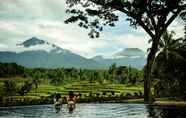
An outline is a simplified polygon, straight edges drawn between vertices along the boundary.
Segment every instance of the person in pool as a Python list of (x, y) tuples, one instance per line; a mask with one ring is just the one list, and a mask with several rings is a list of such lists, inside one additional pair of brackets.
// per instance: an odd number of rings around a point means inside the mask
[(62, 107), (62, 98), (60, 94), (58, 93), (57, 93), (54, 98), (54, 106), (57, 114), (61, 109)]
[(74, 112), (73, 111), (76, 107), (76, 102), (78, 98), (78, 96), (74, 95), (73, 91), (69, 91), (69, 96), (67, 98), (67, 106), (69, 110), (70, 113)]

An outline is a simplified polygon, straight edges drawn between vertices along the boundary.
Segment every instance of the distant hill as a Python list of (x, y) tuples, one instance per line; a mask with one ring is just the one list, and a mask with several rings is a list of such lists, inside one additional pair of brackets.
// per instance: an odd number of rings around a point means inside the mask
[(108, 68), (111, 64), (115, 63), (119, 66), (124, 66), (122, 65), (134, 67), (140, 69), (142, 69), (145, 64), (146, 64), (146, 60), (145, 53), (141, 50), (137, 48), (127, 48), (119, 52), (115, 53), (109, 57), (105, 57), (104, 59), (104, 56), (100, 55), (93, 57), (92, 59), (100, 63), (105, 64)]
[(141, 50), (137, 48), (128, 48), (124, 49), (122, 51), (118, 52), (113, 55), (115, 58), (120, 58), (127, 57), (131, 58), (144, 57), (145, 55), (145, 53)]
[(145, 53), (141, 50), (137, 48), (127, 48), (121, 51), (116, 53), (109, 57), (105, 58), (105, 57), (101, 55), (88, 59), (72, 52), (69, 50), (64, 49), (56, 45), (43, 40), (36, 37), (33, 37), (17, 45), (17, 48), (19, 48), (23, 51), (19, 52), (9, 51), (1, 51), (0, 54), (0, 62), (15, 63), (16, 63), (23, 66), (33, 68), (62, 68), (60, 67), (68, 68), (72, 68), (93, 69), (105, 69), (107, 68), (114, 63), (116, 63), (119, 67), (120, 65), (125, 66), (129, 66), (134, 67), (139, 69), (143, 68), (143, 67), (146, 62), (146, 60)]

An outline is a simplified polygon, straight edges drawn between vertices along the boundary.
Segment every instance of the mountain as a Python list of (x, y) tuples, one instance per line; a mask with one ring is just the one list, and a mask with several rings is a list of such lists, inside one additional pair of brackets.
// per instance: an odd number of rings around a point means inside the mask
[(129, 66), (134, 67), (140, 69), (142, 69), (146, 62), (146, 58), (145, 53), (141, 50), (137, 48), (127, 48), (111, 55), (112, 56), (106, 57), (105, 57), (101, 55), (96, 56), (92, 58), (88, 59), (72, 52), (68, 50), (62, 48), (56, 45), (36, 37), (33, 37), (17, 45), (17, 49), (22, 50), (18, 52), (12, 51), (0, 51), (0, 62), (5, 62), (9, 63), (14, 62), (20, 65), (32, 68), (62, 68), (60, 67), (69, 68), (73, 68), (94, 69), (103, 69), (110, 68), (108, 67), (114, 63), (115, 63), (119, 66)]
[(20, 65), (32, 68), (58, 68), (62, 67), (67, 68), (73, 68), (71, 67), (78, 68), (95, 69), (99, 69), (104, 68), (104, 65), (92, 59), (87, 59), (68, 50), (60, 48), (54, 44), (52, 44), (43, 40), (39, 39), (35, 37), (33, 37), (29, 39), (20, 44), (17, 45), (17, 48), (23, 48), (23, 51), (21, 52), (15, 52), (11, 51), (4, 52), (0, 52), (0, 62), (14, 62)]
[(98, 55), (92, 58), (92, 59), (96, 61), (99, 61), (104, 59), (105, 58), (101, 55)]
[(40, 44), (44, 44), (46, 42), (42, 40), (41, 40), (36, 37), (32, 37), (31, 39), (27, 40), (20, 44), (17, 45), (23, 45), (25, 47), (29, 47)]
[(105, 65), (107, 67), (108, 67), (113, 64), (115, 63), (116, 64), (119, 66), (130, 66), (135, 68), (142, 69), (143, 67), (146, 63), (146, 58), (145, 53), (141, 50), (137, 48), (127, 48), (123, 50), (113, 54), (114, 55), (108, 56), (110, 57), (105, 57), (105, 58), (101, 55), (96, 56), (92, 58), (94, 60)]
[(144, 57), (145, 55), (145, 53), (141, 50), (137, 48), (127, 48), (125, 49), (124, 49), (121, 51), (114, 54), (114, 57), (118, 58), (117, 57), (119, 58), (126, 57), (134, 58), (137, 57)]

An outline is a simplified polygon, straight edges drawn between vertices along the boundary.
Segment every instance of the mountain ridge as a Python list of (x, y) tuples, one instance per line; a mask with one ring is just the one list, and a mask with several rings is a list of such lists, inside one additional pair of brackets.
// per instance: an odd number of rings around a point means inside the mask
[[(58, 68), (62, 67), (67, 68), (72, 68), (93, 69), (105, 69), (110, 68), (108, 67), (114, 63), (115, 63), (119, 66), (122, 65), (135, 67), (140, 69), (143, 68), (145, 60), (145, 56), (144, 58), (143, 53), (140, 49), (136, 48), (132, 49), (128, 48), (116, 53), (111, 56), (113, 58), (104, 58), (104, 56), (100, 55), (97, 56), (89, 59), (81, 56), (66, 49), (64, 49), (56, 45), (43, 40), (36, 37), (32, 37), (18, 45), (18, 49), (19, 48), (21, 48), (19, 46), (23, 46), (25, 50), (21, 52), (7, 51), (0, 52), (0, 62), (14, 62), (20, 65), (33, 68)], [(135, 55), (135, 51), (136, 51), (139, 57), (135, 58), (130, 58)], [(127, 56), (127, 52), (134, 53), (134, 54), (128, 54)]]
[(37, 37), (33, 37), (25, 41), (20, 44), (18, 44), (18, 45), (26, 47), (30, 47), (38, 44), (42, 44), (47, 43), (43, 40), (37, 38)]

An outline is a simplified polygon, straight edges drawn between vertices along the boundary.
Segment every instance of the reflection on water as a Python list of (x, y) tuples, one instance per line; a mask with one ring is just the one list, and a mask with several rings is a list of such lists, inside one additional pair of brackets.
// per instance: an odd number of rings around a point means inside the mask
[(40, 105), (26, 106), (6, 107), (0, 108), (0, 118), (50, 118), (186, 118), (186, 111), (182, 109), (173, 109), (167, 108), (161, 109), (157, 107), (148, 106), (143, 104), (77, 104), (77, 106), (75, 110), (72, 114), (69, 114), (65, 104), (63, 106), (61, 112), (57, 113), (55, 113), (54, 106), (52, 105)]
[(148, 110), (149, 116), (151, 118), (186, 118), (186, 108), (182, 108), (168, 107), (164, 107), (146, 106), (147, 110)]

